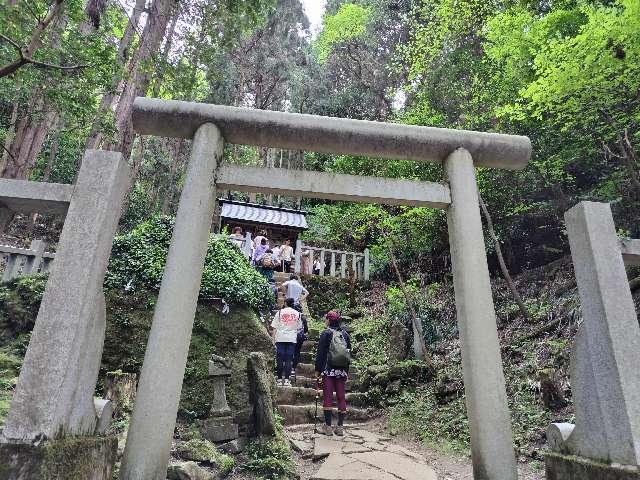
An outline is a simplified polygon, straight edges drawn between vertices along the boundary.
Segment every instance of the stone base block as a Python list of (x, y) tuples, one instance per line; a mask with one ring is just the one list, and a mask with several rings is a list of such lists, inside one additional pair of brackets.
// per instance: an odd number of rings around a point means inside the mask
[(238, 425), (233, 423), (233, 417), (219, 417), (217, 418), (211, 418), (206, 420), (202, 423), (201, 430), (202, 433), (205, 438), (213, 442), (224, 442), (238, 438)]
[(25, 444), (0, 443), (0, 480), (111, 480), (117, 452), (117, 437), (71, 437), (58, 440), (48, 440), (37, 446)]
[(627, 467), (605, 464), (581, 457), (565, 455), (553, 452), (549, 452), (545, 454), (545, 468), (547, 480), (640, 480), (640, 470), (636, 467)]

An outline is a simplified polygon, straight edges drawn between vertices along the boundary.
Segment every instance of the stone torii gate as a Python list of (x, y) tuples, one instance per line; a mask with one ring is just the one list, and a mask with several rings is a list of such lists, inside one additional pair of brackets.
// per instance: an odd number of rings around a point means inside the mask
[[(134, 104), (133, 119), (135, 130), (141, 134), (193, 139), (192, 150), (146, 352), (120, 474), (122, 480), (164, 479), (185, 367), (217, 187), (226, 190), (255, 191), (329, 199), (433, 207), (447, 210), (458, 322), (461, 340), (467, 410), (470, 423), (474, 475), (476, 479), (509, 480), (517, 478), (513, 441), (480, 215), (474, 165), (495, 168), (520, 169), (525, 167), (531, 155), (531, 143), (526, 137), (344, 119), (144, 98), (137, 98)], [(224, 141), (238, 144), (444, 163), (448, 184), (298, 171), (284, 171), (221, 165)]]
[[(147, 346), (120, 474), (122, 480), (160, 480), (165, 478), (200, 285), (217, 188), (341, 200), (439, 208), (447, 211), (456, 302), (475, 480), (513, 480), (518, 477), (478, 200), (474, 166), (510, 169), (524, 169), (531, 155), (531, 144), (527, 137), (344, 119), (144, 98), (137, 98), (133, 110), (134, 128), (141, 134), (193, 139), (192, 149)], [(56, 262), (50, 277), (0, 443), (11, 446), (21, 442), (28, 446), (36, 439), (91, 433), (96, 413), (87, 406), (95, 387), (103, 337), (104, 301), (99, 293), (126, 182), (125, 168), (120, 154), (89, 151), (73, 195), (78, 196), (77, 207), (70, 209)], [(312, 172), (288, 171), (222, 165), (224, 142), (238, 144), (444, 163), (447, 184)], [(78, 256), (65, 258), (81, 234), (93, 240)], [(23, 193), (5, 193), (0, 182), (0, 204), (8, 205)], [(90, 176), (89, 168), (102, 168), (113, 174), (106, 181)], [(84, 219), (80, 196), (91, 214), (90, 220)], [(67, 298), (78, 299), (70, 310)], [(57, 186), (66, 192), (72, 187)]]

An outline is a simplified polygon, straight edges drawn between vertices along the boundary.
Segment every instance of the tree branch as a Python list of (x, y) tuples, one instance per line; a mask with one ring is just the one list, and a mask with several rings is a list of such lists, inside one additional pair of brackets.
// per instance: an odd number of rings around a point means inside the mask
[(1, 39), (10, 44), (18, 51), (21, 56), (22, 56), (22, 49), (20, 45), (12, 39), (5, 35), (1, 33), (0, 34), (0, 39)]

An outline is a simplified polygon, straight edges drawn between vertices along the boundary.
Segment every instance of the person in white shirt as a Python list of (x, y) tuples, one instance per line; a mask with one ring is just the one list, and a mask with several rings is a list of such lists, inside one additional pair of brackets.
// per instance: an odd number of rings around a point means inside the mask
[(242, 245), (245, 239), (243, 235), (242, 234), (242, 228), (240, 227), (234, 227), (233, 231), (234, 232), (227, 237), (234, 242), (237, 246), (242, 247)]
[(292, 369), (292, 364), (299, 331), (303, 329), (303, 325), (300, 312), (293, 308), (294, 302), (293, 298), (285, 298), (285, 307), (276, 313), (271, 324), (273, 338), (275, 343), (277, 355), (277, 381), (279, 385), (286, 386), (291, 386), (290, 378)]
[(284, 271), (289, 272), (290, 270), (294, 252), (290, 244), (291, 243), (289, 239), (286, 239), (281, 247), (280, 252), (281, 257), (284, 265)]
[(293, 298), (295, 306), (299, 305), (301, 298), (304, 298), (309, 295), (309, 292), (300, 282), (298, 275), (292, 273), (289, 280), (284, 282), (281, 286), (285, 294), (285, 298)]
[(280, 271), (282, 267), (281, 248), (279, 245), (276, 245), (272, 250), (274, 262), (274, 270)]

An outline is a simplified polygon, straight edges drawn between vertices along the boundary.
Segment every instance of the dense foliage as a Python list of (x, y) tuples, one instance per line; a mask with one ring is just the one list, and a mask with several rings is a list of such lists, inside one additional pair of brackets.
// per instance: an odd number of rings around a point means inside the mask
[[(116, 237), (113, 246), (111, 259), (105, 279), (105, 287), (110, 288), (157, 290), (160, 285), (172, 234), (173, 218), (165, 216), (158, 216), (140, 224), (127, 233)], [(205, 260), (200, 293), (200, 300), (222, 299), (231, 304), (240, 304), (255, 308), (270, 306), (274, 300), (265, 278), (253, 268), (235, 245), (223, 236), (211, 236)]]

